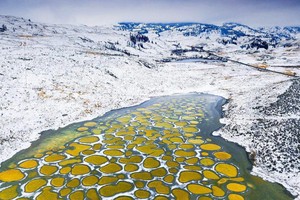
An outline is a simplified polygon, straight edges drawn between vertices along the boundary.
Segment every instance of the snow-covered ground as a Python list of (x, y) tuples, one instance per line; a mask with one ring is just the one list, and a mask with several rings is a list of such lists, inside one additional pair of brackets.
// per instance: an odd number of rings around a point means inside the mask
[[(127, 30), (121, 30), (114, 26), (96, 27), (61, 25), (53, 25), (34, 23), (24, 19), (0, 16), (0, 24), (7, 25), (8, 30), (0, 34), (0, 124), (1, 128), (0, 143), (0, 162), (4, 161), (22, 149), (29, 147), (31, 142), (38, 139), (40, 131), (51, 129), (56, 129), (71, 123), (94, 118), (101, 115), (110, 110), (138, 104), (154, 96), (169, 95), (177, 93), (200, 92), (219, 95), (229, 99), (229, 103), (224, 106), (225, 118), (221, 121), (227, 125), (215, 133), (221, 135), (228, 140), (236, 142), (245, 147), (248, 151), (265, 152), (270, 147), (271, 153), (256, 153), (256, 165), (252, 172), (269, 180), (281, 182), (289, 191), (296, 195), (300, 195), (300, 168), (297, 161), (290, 165), (288, 170), (280, 171), (286, 160), (284, 155), (289, 152), (276, 151), (276, 147), (268, 137), (263, 138), (258, 141), (253, 141), (254, 125), (258, 120), (265, 119), (280, 120), (284, 118), (299, 118), (299, 112), (292, 115), (267, 115), (257, 109), (266, 107), (277, 101), (279, 95), (284, 94), (292, 84), (291, 77), (268, 72), (264, 72), (245, 66), (229, 62), (187, 63), (178, 63), (174, 62), (164, 63), (158, 61), (164, 59), (203, 56), (204, 52), (188, 52), (180, 56), (171, 55), (171, 52), (179, 42), (182, 49), (205, 43), (206, 50), (215, 50), (220, 55), (247, 63), (258, 64), (264, 61), (271, 65), (300, 65), (300, 54), (299, 41), (295, 40), (293, 46), (285, 47), (281, 46), (267, 50), (245, 50), (233, 45), (225, 46), (211, 39), (194, 36), (187, 37), (172, 30), (157, 34), (151, 31), (146, 34), (151, 41), (143, 44), (143, 48), (133, 47), (129, 40), (131, 33)], [(264, 133), (269, 130), (284, 135), (283, 128), (275, 126), (274, 130), (266, 129), (258, 129)], [(300, 68), (291, 68), (294, 72), (300, 73)], [(272, 69), (284, 71), (283, 68), (273, 67)], [(210, 37), (217, 37), (215, 32)], [(274, 162), (265, 163), (266, 159)]]

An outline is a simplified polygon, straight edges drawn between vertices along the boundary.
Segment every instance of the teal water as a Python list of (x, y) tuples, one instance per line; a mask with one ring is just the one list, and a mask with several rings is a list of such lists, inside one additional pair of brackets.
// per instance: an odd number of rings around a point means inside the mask
[(188, 59), (184, 59), (180, 60), (174, 62), (179, 63), (191, 63), (206, 62), (221, 62), (218, 60), (207, 59), (201, 58), (186, 58)]

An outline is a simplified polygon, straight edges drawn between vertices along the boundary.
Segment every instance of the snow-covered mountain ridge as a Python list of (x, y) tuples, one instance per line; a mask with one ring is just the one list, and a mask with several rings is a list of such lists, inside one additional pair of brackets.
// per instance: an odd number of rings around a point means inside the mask
[(210, 24), (192, 23), (168, 23), (164, 24), (160, 23), (120, 23), (120, 29), (134, 32), (138, 32), (144, 34), (150, 32), (154, 32), (158, 35), (164, 32), (178, 32), (187, 37), (190, 36), (194, 36), (209, 39), (214, 36), (216, 41), (225, 45), (229, 43), (230, 44), (238, 44), (239, 40), (241, 47), (247, 47), (245, 44), (250, 41), (259, 40), (267, 42), (268, 46), (275, 47), (279, 45), (285, 45), (296, 40), (300, 34), (300, 27), (283, 27), (261, 28), (255, 29), (245, 25), (236, 23), (225, 23), (221, 26), (214, 25)]
[(183, 34), (187, 36), (191, 35), (198, 36), (204, 33), (208, 33), (218, 31), (220, 35), (225, 37), (228, 36), (233, 36), (237, 37), (250, 36), (275, 37), (279, 37), (279, 38), (283, 37), (287, 38), (292, 39), (294, 35), (300, 33), (300, 27), (295, 27), (291, 26), (283, 27), (259, 28), (255, 29), (245, 25), (233, 22), (225, 23), (221, 26), (211, 24), (195, 23), (139, 23), (124, 22), (120, 23), (120, 28), (124, 30), (134, 31), (138, 31), (141, 33), (147, 33), (151, 30), (159, 34), (159, 33), (170, 30), (178, 31), (183, 32)]
[[(138, 23), (125, 22), (110, 26), (105, 26), (105, 28), (117, 31), (122, 31), (147, 35), (154, 34), (154, 37), (159, 37), (162, 35), (166, 35), (191, 37), (195, 37), (226, 46), (229, 44), (234, 45), (242, 49), (257, 49), (264, 48), (262, 49), (275, 48), (281, 46), (292, 46), (299, 43), (300, 33), (300, 27), (282, 27), (260, 28), (254, 28), (238, 23), (225, 23), (220, 26), (210, 24), (196, 23)], [(21, 18), (9, 16), (0, 16), (0, 32), (7, 34), (18, 35), (45, 36), (61, 34), (74, 34), (82, 32), (98, 34), (102, 33), (103, 27), (95, 27), (68, 25), (52, 25), (32, 22), (30, 19)], [(1, 24), (6, 29), (1, 28)]]

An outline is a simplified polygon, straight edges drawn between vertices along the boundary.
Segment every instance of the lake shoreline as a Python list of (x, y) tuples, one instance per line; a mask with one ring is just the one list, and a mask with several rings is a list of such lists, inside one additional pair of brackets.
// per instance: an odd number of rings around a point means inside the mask
[[(221, 137), (219, 136), (213, 136), (212, 133), (221, 129), (225, 125), (220, 123), (218, 118), (222, 118), (224, 114), (223, 111), (223, 107), (227, 102), (228, 104), (228, 100), (216, 95), (213, 95), (201, 93), (189, 93), (187, 94), (178, 94), (173, 96), (174, 97), (179, 96), (200, 95), (209, 96), (214, 98), (218, 98), (218, 100), (214, 101), (215, 102), (211, 104), (211, 108), (208, 110), (212, 110), (212, 112), (217, 114), (220, 117), (217, 117), (218, 124), (217, 127), (214, 128), (209, 131), (209, 135), (214, 138), (218, 141), (222, 140), (222, 144), (224, 144), (229, 145), (226, 143), (230, 143), (233, 144), (244, 151), (245, 154), (244, 159), (248, 162), (247, 166), (245, 170), (251, 171), (252, 167), (252, 165), (249, 159), (249, 154), (243, 146), (241, 146), (237, 143), (227, 141)], [(113, 110), (106, 113), (105, 114), (94, 119), (93, 118), (92, 121), (97, 121), (105, 118), (119, 112), (120, 111), (126, 110), (130, 110), (136, 108), (145, 106), (151, 102), (155, 101), (156, 99), (167, 98), (171, 98), (172, 96), (166, 95), (168, 96), (150, 98), (150, 100), (144, 102), (138, 105)], [(54, 137), (53, 133), (62, 132), (63, 134), (63, 130), (66, 130), (75, 125), (75, 127), (79, 127), (76, 122), (76, 124), (71, 124), (57, 130), (51, 130), (45, 131), (40, 134), (40, 136), (39, 140), (32, 142), (31, 146), (34, 146), (41, 142), (42, 139), (46, 137)], [(12, 158), (8, 160), (3, 163), (2, 167), (8, 164), (9, 164), (10, 160), (12, 160), (16, 159), (14, 155)], [(22, 154), (22, 152), (26, 152), (26, 150), (22, 150), (21, 152), (18, 152), (18, 154)], [(80, 122), (80, 124), (82, 124), (91, 120), (86, 121)], [(285, 190), (284, 190), (288, 195), (292, 195)], [(214, 126), (216, 126), (215, 124), (216, 122), (215, 120)]]

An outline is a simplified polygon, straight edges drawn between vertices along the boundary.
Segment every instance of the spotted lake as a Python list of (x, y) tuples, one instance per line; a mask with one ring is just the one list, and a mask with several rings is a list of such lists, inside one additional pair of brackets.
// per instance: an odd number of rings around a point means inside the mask
[(219, 199), (239, 200), (248, 199), (266, 199), (286, 200), (292, 198), (281, 185), (264, 181), (258, 177), (250, 175), (251, 166), (244, 149), (219, 137), (215, 137), (210, 134), (222, 126), (219, 122), (221, 115), (221, 106), (226, 102), (221, 97), (203, 94), (190, 94), (188, 95), (154, 98), (138, 106), (112, 111), (94, 120), (73, 124), (55, 131), (51, 130), (42, 133), (40, 139), (33, 143), (31, 147), (18, 153), (12, 158), (3, 163), (0, 170), (0, 199), (17, 199), (21, 200), (30, 199), (46, 200), (59, 199), (116, 199), (120, 200), (133, 199), (184, 199), (196, 199), (200, 200)]

